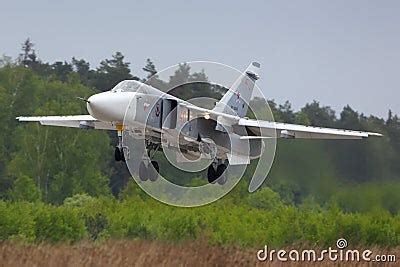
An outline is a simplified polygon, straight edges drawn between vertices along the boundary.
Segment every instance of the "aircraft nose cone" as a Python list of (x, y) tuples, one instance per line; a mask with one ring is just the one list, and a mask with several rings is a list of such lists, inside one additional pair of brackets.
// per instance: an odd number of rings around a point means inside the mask
[(87, 100), (87, 106), (94, 107), (99, 105), (99, 102), (101, 102), (100, 98), (98, 94), (90, 96)]
[(114, 122), (119, 121), (123, 121), (125, 113), (126, 108), (129, 103), (130, 97), (127, 95), (108, 92), (103, 92), (105, 93), (100, 93), (92, 96), (88, 98), (87, 109), (90, 115), (99, 120), (103, 121)]
[(87, 109), (90, 115), (91, 115), (95, 118), (101, 120), (108, 120), (107, 116), (110, 112), (112, 108), (107, 100), (107, 96), (105, 94), (107, 93), (101, 93), (92, 96), (88, 98)]
[(94, 116), (95, 110), (101, 107), (101, 101), (102, 103), (101, 97), (100, 97), (97, 95), (92, 95), (94, 96), (90, 96), (87, 100), (87, 109), (89, 113), (93, 116)]

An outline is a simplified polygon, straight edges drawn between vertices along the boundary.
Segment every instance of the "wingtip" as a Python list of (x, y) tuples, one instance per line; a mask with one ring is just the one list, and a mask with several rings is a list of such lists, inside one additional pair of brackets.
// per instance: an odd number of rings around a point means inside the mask
[(379, 137), (383, 137), (384, 135), (379, 133), (369, 132), (368, 131), (368, 136), (374, 136)]

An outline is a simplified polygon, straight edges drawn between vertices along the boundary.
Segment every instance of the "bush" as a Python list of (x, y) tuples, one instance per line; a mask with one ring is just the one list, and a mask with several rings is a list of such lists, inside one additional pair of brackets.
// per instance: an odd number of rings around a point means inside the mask
[(25, 175), (21, 175), (15, 180), (13, 188), (9, 193), (11, 199), (15, 201), (22, 201), (35, 202), (40, 200), (40, 192), (34, 182), (31, 178)]
[(55, 207), (48, 205), (43, 205), (38, 207), (36, 211), (35, 222), (35, 233), (37, 241), (49, 241), (53, 242), (64, 241), (76, 241), (85, 237), (86, 235), (85, 227), (85, 223), (82, 217), (78, 216), (78, 212), (76, 209), (66, 206)]
[(164, 240), (178, 241), (190, 239), (195, 239), (198, 235), (199, 232), (198, 217), (188, 210), (183, 210), (181, 209), (174, 212), (172, 217), (167, 211), (157, 216), (157, 220), (154, 220), (151, 224), (151, 229), (158, 238)]
[(247, 200), (248, 205), (255, 208), (270, 210), (275, 209), (282, 208), (283, 204), (278, 193), (275, 192), (268, 187), (264, 187), (253, 193), (248, 195)]
[(64, 205), (66, 206), (75, 207), (81, 207), (89, 204), (94, 202), (95, 200), (96, 199), (92, 197), (85, 193), (81, 194), (75, 194), (74, 196), (66, 198), (64, 201)]
[(36, 240), (35, 229), (35, 225), (33, 208), (32, 204), (24, 202), (18, 202), (12, 203), (10, 202), (0, 201), (0, 240), (15, 239), (19, 239), (30, 242)]
[(57, 206), (40, 203), (35, 204), (26, 202), (8, 202), (0, 201), (0, 240), (6, 239), (42, 242), (74, 241), (89, 237), (95, 239), (107, 237), (112, 238), (129, 238), (154, 239), (174, 242), (204, 238), (214, 244), (231, 244), (249, 247), (258, 247), (266, 244), (272, 247), (279, 247), (296, 243), (307, 243), (319, 246), (334, 245), (338, 238), (345, 238), (353, 245), (374, 245), (395, 246), (400, 244), (400, 215), (395, 216), (381, 210), (364, 213), (343, 213), (334, 201), (324, 208), (317, 206), (311, 199), (299, 207), (282, 204), (274, 192), (267, 188), (246, 200), (253, 208), (249, 208), (249, 205), (224, 198), (223, 201), (197, 208), (177, 208), (149, 200), (134, 197), (119, 201), (108, 198), (95, 198), (79, 195), (65, 201), (65, 205)]

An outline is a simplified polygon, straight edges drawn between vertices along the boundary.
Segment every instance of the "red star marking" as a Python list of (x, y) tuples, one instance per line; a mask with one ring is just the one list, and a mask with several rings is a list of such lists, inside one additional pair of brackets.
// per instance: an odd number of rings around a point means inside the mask
[(236, 91), (235, 94), (237, 97), (236, 102), (240, 102), (240, 92)]
[(238, 100), (240, 97), (240, 92), (236, 91), (235, 94), (237, 97)]

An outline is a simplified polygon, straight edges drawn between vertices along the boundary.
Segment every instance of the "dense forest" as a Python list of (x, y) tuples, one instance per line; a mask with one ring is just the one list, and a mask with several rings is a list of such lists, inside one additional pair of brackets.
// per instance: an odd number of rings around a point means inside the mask
[[(363, 115), (346, 105), (339, 114), (315, 100), (295, 112), (288, 101), (282, 104), (268, 100), (276, 121), (309, 125), (381, 132), (385, 137), (351, 141), (279, 140), (274, 164), (267, 180), (261, 189), (251, 194), (246, 192), (247, 177), (219, 203), (196, 209), (183, 209), (168, 207), (150, 200), (132, 181), (125, 165), (113, 160), (113, 150), (116, 140), (115, 132), (60, 128), (18, 123), (15, 118), (21, 115), (58, 115), (87, 113), (84, 103), (75, 99), (110, 89), (120, 81), (127, 79), (146, 80), (158, 71), (150, 58), (143, 65), (148, 77), (139, 77), (131, 73), (130, 64), (119, 51), (110, 58), (103, 60), (96, 69), (83, 59), (73, 58), (69, 61), (49, 63), (39, 59), (29, 38), (23, 43), (21, 54), (15, 59), (5, 56), (0, 59), (0, 212), (0, 239), (20, 237), (30, 240), (74, 240), (86, 237), (129, 237), (174, 239), (195, 238), (204, 234), (212, 241), (221, 243), (230, 242), (248, 245), (261, 244), (270, 240), (274, 244), (283, 244), (301, 240), (320, 243), (332, 242), (339, 234), (345, 234), (360, 243), (400, 244), (400, 118), (389, 110), (387, 118)], [(194, 96), (208, 96), (219, 98), (225, 89), (192, 85), (186, 88), (178, 88), (174, 93), (187, 98)], [(205, 73), (191, 73), (189, 65), (181, 64), (179, 70), (169, 79), (171, 84), (200, 77), (207, 82)], [(165, 169), (165, 173), (182, 184), (202, 179), (201, 175), (186, 174), (175, 175), (175, 170)], [(255, 162), (245, 171), (252, 172)], [(246, 228), (252, 228), (255, 232), (245, 232)], [(176, 215), (172, 219), (167, 213)]]

